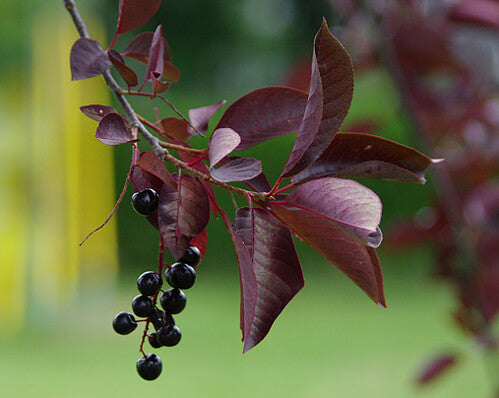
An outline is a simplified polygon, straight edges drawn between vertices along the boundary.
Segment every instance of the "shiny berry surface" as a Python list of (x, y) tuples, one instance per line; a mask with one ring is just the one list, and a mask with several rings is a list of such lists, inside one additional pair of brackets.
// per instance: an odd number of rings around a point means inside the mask
[(148, 296), (152, 296), (158, 293), (163, 283), (161, 277), (158, 273), (151, 271), (147, 271), (140, 275), (137, 281), (137, 285), (138, 289), (143, 295)]
[(157, 210), (159, 202), (159, 196), (155, 190), (151, 188), (147, 188), (135, 193), (132, 196), (132, 204), (136, 212), (141, 215), (148, 216), (152, 214)]
[(115, 332), (119, 334), (126, 335), (132, 332), (137, 327), (137, 323), (134, 317), (131, 313), (123, 311), (117, 314), (113, 320), (113, 328)]
[(172, 287), (180, 289), (189, 289), (194, 285), (196, 277), (196, 271), (189, 265), (181, 262), (177, 262), (171, 266), (171, 268), (165, 271), (165, 276), (167, 281)]
[(137, 371), (142, 378), (146, 380), (153, 380), (157, 378), (161, 374), (162, 368), (162, 363), (160, 358), (155, 354), (148, 354), (144, 357), (139, 358), (136, 365)]

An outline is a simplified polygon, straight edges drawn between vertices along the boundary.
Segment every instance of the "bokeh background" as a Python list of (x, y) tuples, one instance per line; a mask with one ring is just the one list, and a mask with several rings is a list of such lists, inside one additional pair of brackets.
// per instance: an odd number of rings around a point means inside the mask
[[(80, 240), (107, 217), (124, 183), (131, 153), (128, 147), (109, 148), (97, 142), (93, 136), (96, 125), (79, 113), (78, 106), (95, 103), (114, 103), (101, 78), (70, 82), (69, 51), (77, 35), (61, 1), (1, 0), (0, 9), (0, 130), (2, 140), (0, 168), (0, 394), (7, 397), (93, 397), (180, 394), (187, 397), (407, 397), (491, 397), (491, 378), (479, 348), (453, 326), (449, 312), (453, 305), (453, 291), (429, 277), (433, 259), (429, 248), (399, 252), (379, 250), (384, 270), (388, 310), (377, 308), (360, 289), (303, 243), (296, 242), (307, 284), (278, 319), (265, 341), (243, 357), (239, 326), (239, 288), (237, 264), (232, 245), (221, 221), (212, 219), (208, 228), (209, 244), (205, 259), (199, 269), (197, 285), (188, 293), (188, 308), (175, 318), (183, 332), (182, 343), (161, 353), (164, 374), (155, 382), (143, 382), (135, 371), (141, 329), (128, 336), (117, 336), (110, 326), (116, 312), (129, 309), (136, 292), (135, 280), (141, 272), (157, 268), (158, 233), (130, 208), (131, 189), (110, 224), (79, 247)], [(246, 93), (262, 86), (283, 84), (293, 66), (311, 54), (313, 37), (324, 15), (333, 29), (338, 18), (327, 1), (273, 0), (166, 1), (144, 30), (152, 30), (161, 23), (173, 52), (173, 60), (182, 73), (181, 80), (165, 94), (183, 112), (226, 99), (229, 104)], [(357, 73), (354, 101), (345, 125), (376, 118), (379, 135), (418, 148), (419, 144), (401, 107), (390, 75), (377, 68)], [(388, 229), (400, 217), (413, 215), (430, 204), (432, 193), (431, 172), (426, 186), (384, 182), (361, 181), (378, 193), (385, 205), (381, 229)], [(76, 2), (92, 36), (106, 48), (114, 33), (118, 0), (88, 1)], [(464, 362), (432, 385), (420, 389), (413, 381), (429, 356), (441, 351), (464, 352)], [(246, 152), (261, 158), (267, 175), (274, 180), (286, 159), (294, 137), (281, 137)], [(174, 116), (163, 104), (139, 98), (132, 101), (140, 113), (153, 120), (154, 105), (162, 117)], [(215, 193), (231, 215), (233, 204), (224, 192)], [(116, 47), (122, 50), (135, 32), (121, 36)]]

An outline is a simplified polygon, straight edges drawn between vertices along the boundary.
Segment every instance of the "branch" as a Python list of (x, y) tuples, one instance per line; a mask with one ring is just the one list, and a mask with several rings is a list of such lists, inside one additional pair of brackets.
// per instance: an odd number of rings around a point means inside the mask
[[(138, 120), (132, 107), (121, 93), (122, 89), (114, 79), (109, 70), (103, 73), (104, 80), (108, 86), (113, 92), (115, 96), (128, 118), (132, 126), (137, 126), (138, 130), (142, 137), (146, 140), (157, 155), (161, 157), (163, 150), (159, 144), (159, 140), (147, 130), (139, 120)], [(65, 6), (72, 18), (74, 24), (81, 38), (82, 37), (89, 38), (86, 26), (79, 13), (73, 0), (63, 0)]]

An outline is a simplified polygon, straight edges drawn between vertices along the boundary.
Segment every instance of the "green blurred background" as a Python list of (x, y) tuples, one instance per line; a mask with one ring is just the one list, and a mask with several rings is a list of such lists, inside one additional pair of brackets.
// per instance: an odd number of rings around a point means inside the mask
[[(210, 244), (195, 287), (188, 293), (188, 308), (176, 318), (183, 333), (182, 344), (158, 353), (163, 360), (164, 372), (156, 382), (143, 382), (135, 373), (140, 330), (126, 337), (115, 335), (110, 325), (115, 312), (129, 310), (138, 274), (157, 266), (158, 233), (129, 207), (130, 189), (113, 221), (80, 248), (77, 243), (106, 217), (121, 189), (129, 166), (130, 148), (106, 148), (93, 139), (95, 124), (78, 112), (78, 105), (113, 102), (100, 77), (82, 82), (70, 82), (68, 55), (72, 43), (77, 37), (61, 1), (46, 2), (3, 0), (0, 4), (0, 130), (3, 141), (0, 165), (1, 262), (0, 267), (0, 393), (7, 397), (94, 397), (174, 394), (189, 397), (433, 397), (484, 397), (491, 394), (483, 356), (452, 324), (449, 313), (453, 305), (452, 291), (428, 277), (432, 259), (430, 249), (396, 253), (379, 250), (384, 270), (388, 310), (377, 308), (354, 284), (302, 242), (296, 242), (307, 285), (288, 306), (261, 345), (243, 356), (239, 327), (239, 287), (237, 265), (231, 242), (220, 221), (212, 218), (208, 230)], [(173, 60), (182, 73), (181, 80), (165, 94), (183, 112), (227, 98), (229, 104), (247, 92), (263, 86), (282, 84), (292, 65), (311, 54), (312, 39), (324, 14), (333, 28), (336, 18), (325, 1), (255, 0), (183, 1), (166, 1), (144, 30), (153, 30), (161, 22), (173, 53)], [(356, 75), (354, 102), (345, 126), (370, 117), (379, 121), (379, 135), (417, 147), (388, 76), (381, 70)], [(380, 195), (384, 205), (382, 229), (430, 204), (432, 194), (431, 181), (424, 186), (383, 182), (362, 181)], [(76, 2), (91, 34), (106, 48), (114, 33), (118, 0)], [(417, 371), (430, 356), (445, 351), (462, 353), (464, 363), (431, 386), (419, 390), (413, 382)], [(285, 162), (294, 137), (278, 138), (245, 153), (262, 158), (264, 169), (273, 181)], [(174, 115), (161, 103), (138, 98), (134, 103), (138, 112), (151, 119), (156, 105), (162, 118)], [(233, 204), (224, 192), (216, 191), (221, 204), (232, 214)], [(119, 38), (116, 48), (122, 50), (136, 31)]]

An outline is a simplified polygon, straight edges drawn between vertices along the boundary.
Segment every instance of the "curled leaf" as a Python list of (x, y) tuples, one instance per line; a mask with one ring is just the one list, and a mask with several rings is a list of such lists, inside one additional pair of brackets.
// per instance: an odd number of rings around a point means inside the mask
[[(207, 132), (208, 128), (208, 123), (211, 118), (216, 111), (222, 106), (226, 103), (226, 99), (212, 105), (202, 107), (189, 110), (189, 118), (193, 126), (201, 133)], [(189, 133), (194, 135), (198, 133), (190, 128), (189, 129)]]
[(136, 141), (132, 136), (122, 116), (116, 113), (108, 113), (99, 123), (95, 136), (101, 142), (107, 145), (118, 145), (122, 144), (129, 143)]
[(241, 141), (239, 134), (233, 130), (229, 128), (217, 128), (214, 132), (210, 140), (209, 147), (209, 154), (210, 168), (212, 168), (226, 156), (232, 152), (239, 144)]
[(251, 180), (260, 175), (262, 171), (261, 161), (253, 158), (245, 158), (233, 157), (217, 169), (210, 169), (210, 175), (216, 180), (223, 182), (246, 181)]
[(91, 105), (81, 106), (80, 109), (83, 114), (92, 119), (98, 121), (102, 120), (103, 117), (110, 113), (117, 113), (116, 109), (110, 106), (102, 105), (94, 104), (96, 105)]
[(306, 107), (296, 140), (285, 167), (282, 175), (288, 177), (300, 172), (317, 159), (326, 148), (341, 125), (349, 110), (353, 94), (353, 68), (349, 55), (343, 47), (330, 32), (324, 18), (321, 28), (314, 38), (314, 48), (312, 62), (312, 71), (310, 89)]
[(113, 65), (124, 80), (129, 88), (138, 85), (138, 79), (136, 73), (130, 68), (126, 65), (124, 60), (120, 54), (116, 51), (111, 49), (112, 50), (108, 50), (108, 54), (109, 58)]

